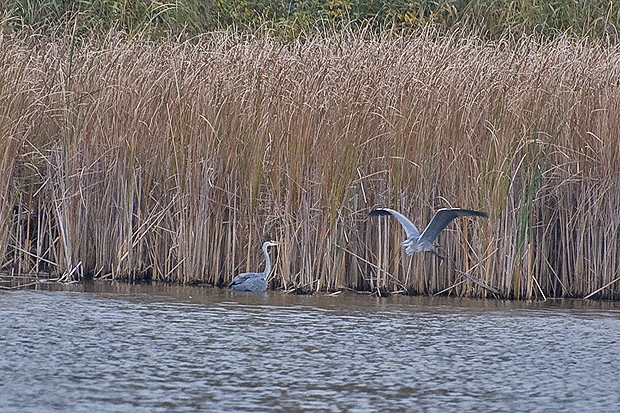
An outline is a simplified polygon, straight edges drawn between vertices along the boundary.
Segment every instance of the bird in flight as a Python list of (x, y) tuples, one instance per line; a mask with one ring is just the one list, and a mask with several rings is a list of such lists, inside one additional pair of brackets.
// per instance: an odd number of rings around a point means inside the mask
[(266, 266), (264, 271), (260, 273), (255, 272), (243, 273), (237, 275), (227, 287), (237, 291), (264, 292), (267, 288), (267, 277), (271, 270), (271, 261), (267, 250), (271, 246), (276, 246), (280, 244), (276, 241), (265, 241), (262, 247), (266, 262)]
[(399, 222), (405, 231), (407, 238), (401, 243), (405, 248), (406, 253), (411, 256), (414, 252), (429, 251), (435, 253), (435, 246), (434, 242), (440, 233), (454, 218), (462, 216), (471, 216), (488, 217), (488, 213), (459, 208), (443, 208), (438, 210), (422, 233), (418, 229), (409, 219), (400, 213), (392, 209), (386, 208), (378, 208), (371, 211), (368, 215), (372, 216), (393, 215)]

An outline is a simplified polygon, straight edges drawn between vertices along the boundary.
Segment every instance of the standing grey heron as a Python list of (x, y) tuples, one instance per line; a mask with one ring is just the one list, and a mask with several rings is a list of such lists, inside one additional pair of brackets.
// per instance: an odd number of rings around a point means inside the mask
[(276, 246), (280, 244), (276, 241), (267, 241), (263, 243), (262, 248), (266, 262), (266, 268), (262, 273), (252, 272), (239, 274), (233, 279), (228, 288), (238, 291), (263, 292), (267, 290), (267, 277), (271, 270), (271, 261), (267, 249), (271, 246)]
[(392, 215), (399, 221), (407, 236), (406, 240), (401, 243), (405, 248), (406, 253), (410, 255), (416, 252), (425, 251), (429, 251), (436, 254), (434, 241), (443, 229), (455, 218), (461, 216), (471, 216), (488, 217), (488, 213), (471, 210), (458, 208), (443, 208), (438, 210), (422, 233), (420, 233), (418, 229), (410, 220), (400, 213), (392, 209), (386, 208), (373, 209), (369, 214), (371, 216)]

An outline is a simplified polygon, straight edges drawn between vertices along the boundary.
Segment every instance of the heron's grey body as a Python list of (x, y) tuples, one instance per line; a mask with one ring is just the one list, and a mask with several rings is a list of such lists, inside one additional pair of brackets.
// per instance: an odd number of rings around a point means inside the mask
[(386, 208), (379, 208), (370, 212), (370, 216), (389, 215), (393, 215), (399, 222), (405, 231), (407, 236), (406, 240), (401, 243), (405, 248), (406, 253), (411, 256), (414, 252), (427, 251), (434, 252), (435, 246), (434, 241), (443, 229), (455, 218), (461, 216), (473, 216), (488, 217), (487, 213), (472, 210), (457, 208), (447, 208), (439, 209), (421, 234), (418, 229), (410, 220), (400, 213), (392, 209)]
[(267, 278), (271, 270), (271, 262), (270, 257), (267, 251), (268, 247), (278, 245), (279, 243), (275, 241), (267, 241), (263, 243), (262, 249), (265, 256), (266, 264), (265, 270), (261, 273), (254, 272), (238, 274), (229, 285), (229, 288), (239, 291), (262, 292), (266, 291), (267, 287)]

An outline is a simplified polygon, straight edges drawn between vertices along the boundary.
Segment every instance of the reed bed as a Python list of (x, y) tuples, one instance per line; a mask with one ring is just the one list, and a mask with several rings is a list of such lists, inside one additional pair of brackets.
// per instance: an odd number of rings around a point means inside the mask
[[(314, 37), (298, 43), (219, 32), (185, 43), (141, 41), (112, 33), (102, 40), (27, 36), (19, 33), (0, 37), (0, 258), (2, 270), (23, 274), (48, 272), (67, 282), (87, 277), (226, 285), (237, 272), (262, 267), (261, 243), (268, 238), (280, 240), (271, 287), (300, 292), (354, 290), (519, 298), (584, 297), (596, 291), (595, 297), (619, 299), (620, 175), (620, 49), (580, 39), (482, 41), (474, 37), (348, 33)], [(442, 261), (429, 254), (406, 256), (398, 244), (404, 236), (396, 220), (368, 218), (368, 211), (381, 205), (398, 209), (424, 227), (438, 207), (456, 206), (488, 211), (490, 219), (457, 219), (440, 237)]]

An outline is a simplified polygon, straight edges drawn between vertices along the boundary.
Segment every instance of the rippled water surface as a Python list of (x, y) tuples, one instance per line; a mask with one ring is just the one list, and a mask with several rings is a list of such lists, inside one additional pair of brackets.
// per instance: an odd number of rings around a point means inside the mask
[(74, 291), (24, 291), (0, 292), (0, 410), (20, 412), (49, 411), (351, 411), (620, 411), (620, 306), (608, 303), (562, 302), (529, 303), (409, 297), (378, 298), (348, 294), (337, 296), (296, 296), (279, 293), (247, 294), (215, 289), (99, 284), (73, 287)]

